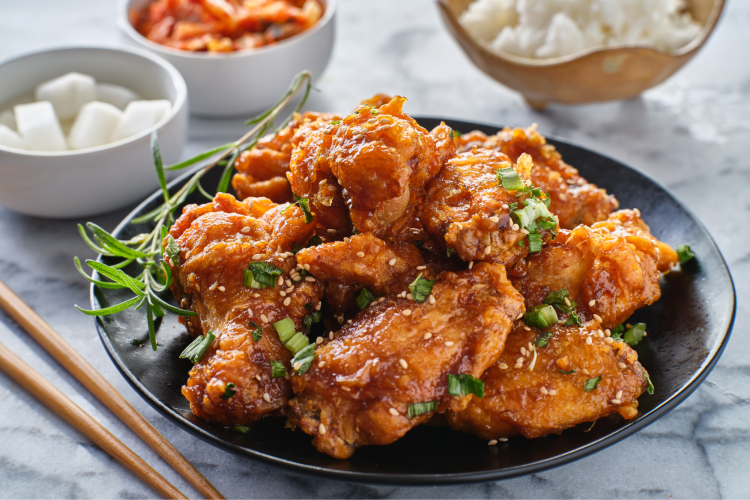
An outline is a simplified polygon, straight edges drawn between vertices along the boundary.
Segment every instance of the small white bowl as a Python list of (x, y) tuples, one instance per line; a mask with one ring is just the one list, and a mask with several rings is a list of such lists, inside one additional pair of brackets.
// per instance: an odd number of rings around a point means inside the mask
[(99, 82), (121, 85), (134, 91), (145, 99), (167, 99), (172, 102), (172, 109), (167, 119), (137, 135), (109, 145), (77, 151), (49, 152), (28, 151), (0, 146), (0, 205), (25, 214), (53, 218), (67, 218), (89, 216), (119, 209), (142, 198), (158, 188), (158, 180), (154, 169), (150, 146), (150, 135), (156, 128), (164, 164), (176, 163), (180, 159), (186, 136), (188, 114), (186, 84), (179, 72), (169, 63), (147, 52), (128, 49), (84, 47), (70, 47), (30, 53), (0, 63), (0, 108), (10, 101), (33, 91), (38, 84), (72, 71), (90, 75)]
[(323, 17), (311, 28), (290, 38), (271, 45), (251, 50), (217, 54), (194, 52), (170, 48), (150, 41), (137, 32), (131, 24), (129, 18), (130, 9), (142, 9), (153, 0), (119, 0), (117, 22), (127, 43), (150, 50), (173, 64), (185, 78), (188, 87), (191, 113), (201, 116), (248, 116), (267, 109), (277, 102), (296, 74), (305, 69), (311, 70), (314, 81), (323, 73), (331, 57), (335, 34), (335, 19), (338, 0), (324, 0), (325, 10)]

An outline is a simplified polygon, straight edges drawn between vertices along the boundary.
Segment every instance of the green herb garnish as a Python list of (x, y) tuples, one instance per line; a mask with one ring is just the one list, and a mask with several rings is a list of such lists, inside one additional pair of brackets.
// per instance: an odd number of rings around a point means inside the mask
[(531, 307), (523, 316), (524, 321), (529, 327), (546, 328), (555, 324), (558, 322), (558, 317), (553, 307), (547, 304), (542, 304)]
[(575, 324), (576, 324), (580, 327), (583, 326), (583, 322), (579, 315), (574, 311), (572, 312), (571, 312), (569, 317), (564, 326), (571, 326)]
[(597, 388), (602, 378), (601, 374), (600, 376), (598, 376), (598, 377), (586, 380), (584, 387), (585, 392), (589, 392), (592, 391)]
[(256, 323), (251, 321), (249, 324), (253, 329), (252, 336), (253, 341), (257, 343), (262, 337), (262, 328), (257, 324)]
[(179, 356), (180, 359), (190, 359), (194, 365), (198, 363), (210, 345), (212, 344), (216, 337), (210, 330), (205, 336), (199, 336), (188, 345)]
[(563, 313), (568, 313), (577, 307), (577, 303), (569, 298), (568, 290), (562, 288), (561, 290), (550, 292), (544, 300), (544, 303), (551, 305)]
[(296, 353), (294, 357), (291, 361), (292, 366), (296, 373), (301, 375), (307, 372), (316, 356), (315, 346), (314, 344), (310, 344), (303, 349)]
[(649, 375), (644, 372), (643, 371), (643, 375), (646, 379), (648, 383), (647, 392), (651, 396), (654, 392), (655, 388), (649, 376)]
[(303, 322), (308, 330), (311, 329), (312, 325), (321, 321), (323, 316), (321, 311), (314, 311), (304, 317)]
[(456, 252), (456, 250), (452, 248), (448, 248), (446, 251), (447, 257), (451, 257), (451, 254), (454, 252)]
[(476, 378), (469, 374), (448, 374), (448, 393), (453, 396), (461, 397), (469, 394), (473, 394), (482, 399), (484, 395), (484, 382)]
[(228, 400), (238, 392), (234, 390), (235, 385), (231, 382), (226, 385), (225, 389), (224, 394), (219, 397), (224, 400)]
[(678, 255), (679, 263), (684, 264), (696, 257), (691, 248), (689, 244), (684, 244), (676, 247), (676, 251)]
[(279, 338), (283, 345), (295, 355), (310, 345), (309, 340), (303, 333), (297, 332), (293, 320), (287, 317), (273, 324), (274, 329), (277, 331)]
[(233, 430), (239, 433), (244, 434), (248, 434), (251, 429), (251, 427), (250, 426), (240, 425), (234, 425)]
[(637, 323), (625, 332), (623, 337), (625, 341), (630, 347), (637, 345), (643, 338), (646, 331), (646, 323)]
[(248, 269), (244, 271), (243, 285), (247, 287), (257, 289), (263, 289), (269, 287), (274, 287), (276, 284), (277, 277), (283, 273), (284, 270), (269, 262), (253, 262), (248, 265)]
[(180, 266), (180, 255), (181, 249), (174, 239), (170, 234), (166, 240), (167, 244), (166, 245), (165, 250), (168, 255), (173, 266)]
[(413, 300), (417, 302), (422, 303), (428, 298), (431, 292), (433, 286), (436, 280), (428, 280), (422, 277), (421, 272), (416, 279), (408, 287), (412, 294)]
[(423, 402), (411, 404), (408, 405), (408, 418), (411, 419), (417, 416), (434, 411), (438, 408), (438, 401), (430, 401), (428, 402)]
[(368, 289), (363, 287), (360, 292), (360, 293), (356, 299), (356, 302), (360, 310), (366, 309), (377, 297), (368, 290)]
[(270, 362), (272, 369), (272, 377), (276, 378), (287, 377), (287, 371), (282, 361), (272, 360)]
[(562, 374), (571, 374), (575, 373), (575, 370), (573, 369), (568, 371), (564, 371), (560, 369), (557, 371)]
[(545, 348), (548, 346), (549, 342), (553, 335), (553, 332), (549, 331), (546, 331), (539, 334), (533, 341), (535, 345), (541, 348)]
[(522, 190), (526, 187), (521, 179), (520, 174), (513, 169), (511, 167), (496, 170), (499, 185), (500, 185), (505, 189), (509, 191), (515, 191)]

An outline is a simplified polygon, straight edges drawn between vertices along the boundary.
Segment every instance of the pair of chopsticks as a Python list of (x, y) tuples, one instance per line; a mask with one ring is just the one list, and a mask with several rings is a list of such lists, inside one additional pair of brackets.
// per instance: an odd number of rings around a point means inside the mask
[[(9, 288), (0, 280), (0, 306), (18, 323), (59, 363), (111, 411), (129, 427), (207, 499), (224, 499), (221, 493), (165, 438), (99, 373), (67, 342)], [(188, 498), (94, 419), (6, 347), (0, 343), (0, 369), (69, 423), (142, 479), (163, 496), (168, 498), (183, 499)]]

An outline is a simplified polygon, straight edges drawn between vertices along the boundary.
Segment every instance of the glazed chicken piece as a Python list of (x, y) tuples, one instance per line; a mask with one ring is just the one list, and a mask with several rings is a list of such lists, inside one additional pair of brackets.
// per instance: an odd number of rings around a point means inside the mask
[[(249, 199), (242, 202), (227, 194), (218, 194), (212, 203), (200, 206), (188, 205), (169, 233), (180, 247), (179, 262), (170, 261), (174, 278), (172, 289), (182, 308), (194, 310), (198, 315), (185, 322), (193, 335), (213, 333), (217, 338), (190, 372), (190, 378), (181, 391), (189, 401), (194, 414), (204, 419), (225, 424), (247, 424), (284, 407), (291, 393), (290, 382), (284, 378), (272, 378), (271, 360), (282, 361), (289, 370), (290, 351), (283, 346), (271, 324), (287, 317), (291, 318), (300, 330), (308, 306), (317, 306), (324, 290), (319, 283), (300, 280), (293, 284), (259, 289), (243, 286), (243, 274), (251, 262), (268, 262), (284, 270), (279, 279), (290, 280), (296, 263), (290, 251), (295, 243), (304, 244), (313, 232), (313, 224), (305, 224), (304, 215), (296, 205), (286, 209), (266, 199)], [(262, 337), (255, 342), (253, 334), (259, 327)]]
[(302, 141), (312, 132), (322, 127), (328, 126), (330, 122), (341, 117), (332, 113), (306, 112), (302, 114), (295, 113), (291, 122), (276, 134), (271, 134), (260, 139), (254, 148), (241, 153), (235, 164), (237, 171), (232, 180), (232, 184), (240, 199), (251, 197), (266, 197), (278, 203), (293, 201), (292, 192), (286, 175), (289, 170), (289, 165), (293, 148)]
[(580, 226), (571, 231), (561, 230), (554, 241), (513, 268), (510, 273), (514, 285), (524, 296), (528, 307), (543, 303), (549, 292), (567, 289), (570, 300), (577, 302), (577, 313), (586, 320), (594, 318), (601, 323), (602, 328), (610, 329), (622, 323), (638, 309), (651, 304), (660, 298), (659, 280), (661, 273), (669, 271), (678, 261), (676, 252), (670, 247), (650, 235), (649, 228), (641, 219), (638, 209), (618, 211), (610, 215), (607, 221), (596, 223), (592, 226)]
[(289, 418), (307, 433), (315, 436), (313, 443), (318, 450), (337, 458), (348, 458), (360, 446), (372, 444), (389, 444), (403, 436), (407, 431), (430, 418), (433, 411), (409, 417), (409, 405), (437, 401), (436, 412), (459, 411), (468, 405), (469, 397), (448, 395), (448, 374), (467, 374), (478, 378), (500, 355), (514, 319), (524, 312), (523, 300), (506, 279), (504, 267), (480, 262), (470, 270), (439, 275), (432, 289), (434, 299), (419, 303), (408, 299), (391, 296), (373, 303), (337, 333), (334, 339), (320, 346), (312, 366), (306, 374), (292, 376), (292, 385), (298, 397), (290, 401)]
[[(637, 354), (623, 341), (606, 337), (596, 322), (588, 322), (582, 327), (555, 326), (550, 329), (551, 337), (540, 337), (541, 329), (526, 330), (520, 321), (507, 339), (505, 350), (498, 361), (484, 373), (485, 391), (484, 398), (472, 397), (467, 409), (460, 412), (447, 412), (446, 419), (451, 428), (476, 434), (485, 439), (494, 439), (520, 434), (528, 438), (540, 437), (552, 433), (557, 434), (582, 422), (591, 422), (618, 411), (626, 420), (637, 416), (638, 398), (649, 386), (648, 374), (637, 360)], [(535, 339), (546, 338), (546, 347), (535, 346)]]
[[(481, 260), (511, 266), (529, 253), (528, 232), (519, 226), (511, 215), (513, 204), (521, 208), (529, 195), (507, 190), (499, 183), (497, 173), (499, 169), (513, 168), (523, 181), (527, 181), (533, 164), (529, 155), (521, 155), (515, 165), (505, 154), (485, 149), (476, 149), (457, 155), (448, 160), (438, 175), (428, 184), (425, 201), (420, 208), (420, 221), (425, 231), (446, 249), (454, 249), (463, 261)], [(544, 240), (549, 241), (553, 237), (549, 229), (541, 232)]]
[(316, 216), (321, 215), (318, 223), (329, 229), (350, 233), (352, 224), (359, 233), (373, 232), (378, 237), (395, 238), (408, 232), (416, 216), (417, 205), (424, 192), (424, 185), (438, 173), (442, 160), (433, 137), (402, 110), (406, 98), (396, 97), (376, 110), (365, 104), (337, 124), (313, 133), (293, 152), (288, 178), (295, 193), (310, 200), (310, 206)]
[(581, 224), (589, 225), (606, 219), (610, 213), (618, 208), (619, 204), (615, 197), (582, 178), (576, 169), (565, 163), (554, 147), (546, 143), (546, 139), (536, 131), (536, 124), (526, 129), (505, 129), (490, 137), (479, 131), (470, 132), (458, 137), (459, 151), (470, 151), (474, 148), (485, 148), (504, 153), (514, 162), (524, 153), (531, 156), (535, 166), (531, 174), (533, 184), (550, 193), (551, 200), (550, 211), (559, 217), (560, 228), (572, 229)]

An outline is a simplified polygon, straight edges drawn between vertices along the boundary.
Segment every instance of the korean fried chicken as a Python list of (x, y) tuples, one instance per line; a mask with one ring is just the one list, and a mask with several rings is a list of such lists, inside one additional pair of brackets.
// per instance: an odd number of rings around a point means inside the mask
[[(279, 206), (265, 199), (250, 199), (240, 202), (230, 195), (218, 194), (212, 203), (201, 206), (189, 205), (170, 231), (180, 249), (179, 262), (170, 261), (174, 278), (172, 289), (181, 306), (199, 314), (188, 321), (189, 330), (195, 335), (213, 333), (217, 338), (190, 372), (190, 378), (182, 391), (196, 416), (225, 424), (247, 424), (285, 406), (291, 394), (290, 383), (284, 378), (272, 378), (271, 360), (282, 361), (288, 368), (291, 355), (271, 326), (273, 322), (289, 317), (300, 327), (310, 305), (316, 305), (321, 299), (323, 289), (318, 282), (300, 281), (287, 288), (279, 286), (262, 289), (249, 288), (243, 285), (243, 275), (250, 262), (269, 262), (281, 270), (278, 280), (290, 280), (290, 274), (296, 263), (289, 252), (294, 244), (305, 243), (314, 230), (298, 207)], [(254, 341), (253, 335), (259, 329), (262, 336)]]
[(520, 434), (528, 438), (540, 437), (551, 433), (559, 433), (582, 422), (591, 422), (617, 411), (627, 419), (637, 416), (638, 397), (648, 388), (647, 373), (637, 360), (637, 354), (623, 341), (607, 337), (598, 324), (592, 321), (582, 326), (554, 326), (544, 335), (541, 329), (528, 329), (520, 322), (508, 337), (504, 351), (499, 360), (484, 373), (485, 391), (484, 398), (472, 397), (468, 408), (461, 412), (448, 412), (445, 417), (451, 428), (476, 434), (485, 439), (494, 439)]
[(530, 255), (526, 261), (518, 264), (510, 273), (514, 286), (524, 295), (528, 307), (541, 304), (550, 292), (563, 289), (567, 290), (570, 299), (578, 303), (577, 312), (585, 319), (596, 319), (605, 328), (613, 328), (623, 322), (638, 309), (655, 302), (660, 296), (659, 277), (677, 263), (677, 254), (673, 249), (650, 235), (649, 228), (641, 219), (638, 210), (621, 210), (610, 215), (607, 221), (597, 223), (592, 226), (580, 226), (571, 231), (561, 230), (555, 239), (538, 253)]
[(523, 312), (523, 300), (506, 279), (504, 267), (480, 262), (470, 270), (440, 274), (432, 289), (431, 298), (422, 303), (389, 295), (375, 302), (335, 334), (335, 338), (319, 347), (313, 365), (306, 374), (292, 376), (292, 384), (298, 397), (290, 401), (289, 417), (307, 433), (315, 436), (313, 443), (317, 449), (337, 458), (347, 458), (360, 446), (371, 444), (388, 444), (403, 436), (407, 431), (430, 418), (432, 411), (409, 418), (409, 405), (434, 401), (438, 412), (463, 410), (469, 402), (469, 396), (453, 396), (448, 393), (448, 374), (466, 374), (478, 377), (495, 361), (502, 350), (513, 320)]
[(610, 213), (618, 208), (619, 204), (614, 196), (590, 183), (580, 176), (577, 170), (564, 162), (554, 147), (546, 143), (546, 139), (538, 133), (535, 125), (525, 129), (505, 129), (490, 137), (478, 130), (464, 134), (457, 139), (459, 152), (470, 151), (474, 148), (484, 148), (503, 153), (515, 162), (523, 154), (529, 154), (534, 162), (534, 168), (531, 173), (531, 180), (534, 185), (548, 192), (551, 198), (550, 211), (558, 216), (560, 227), (571, 230), (580, 224), (589, 225), (606, 219)]

